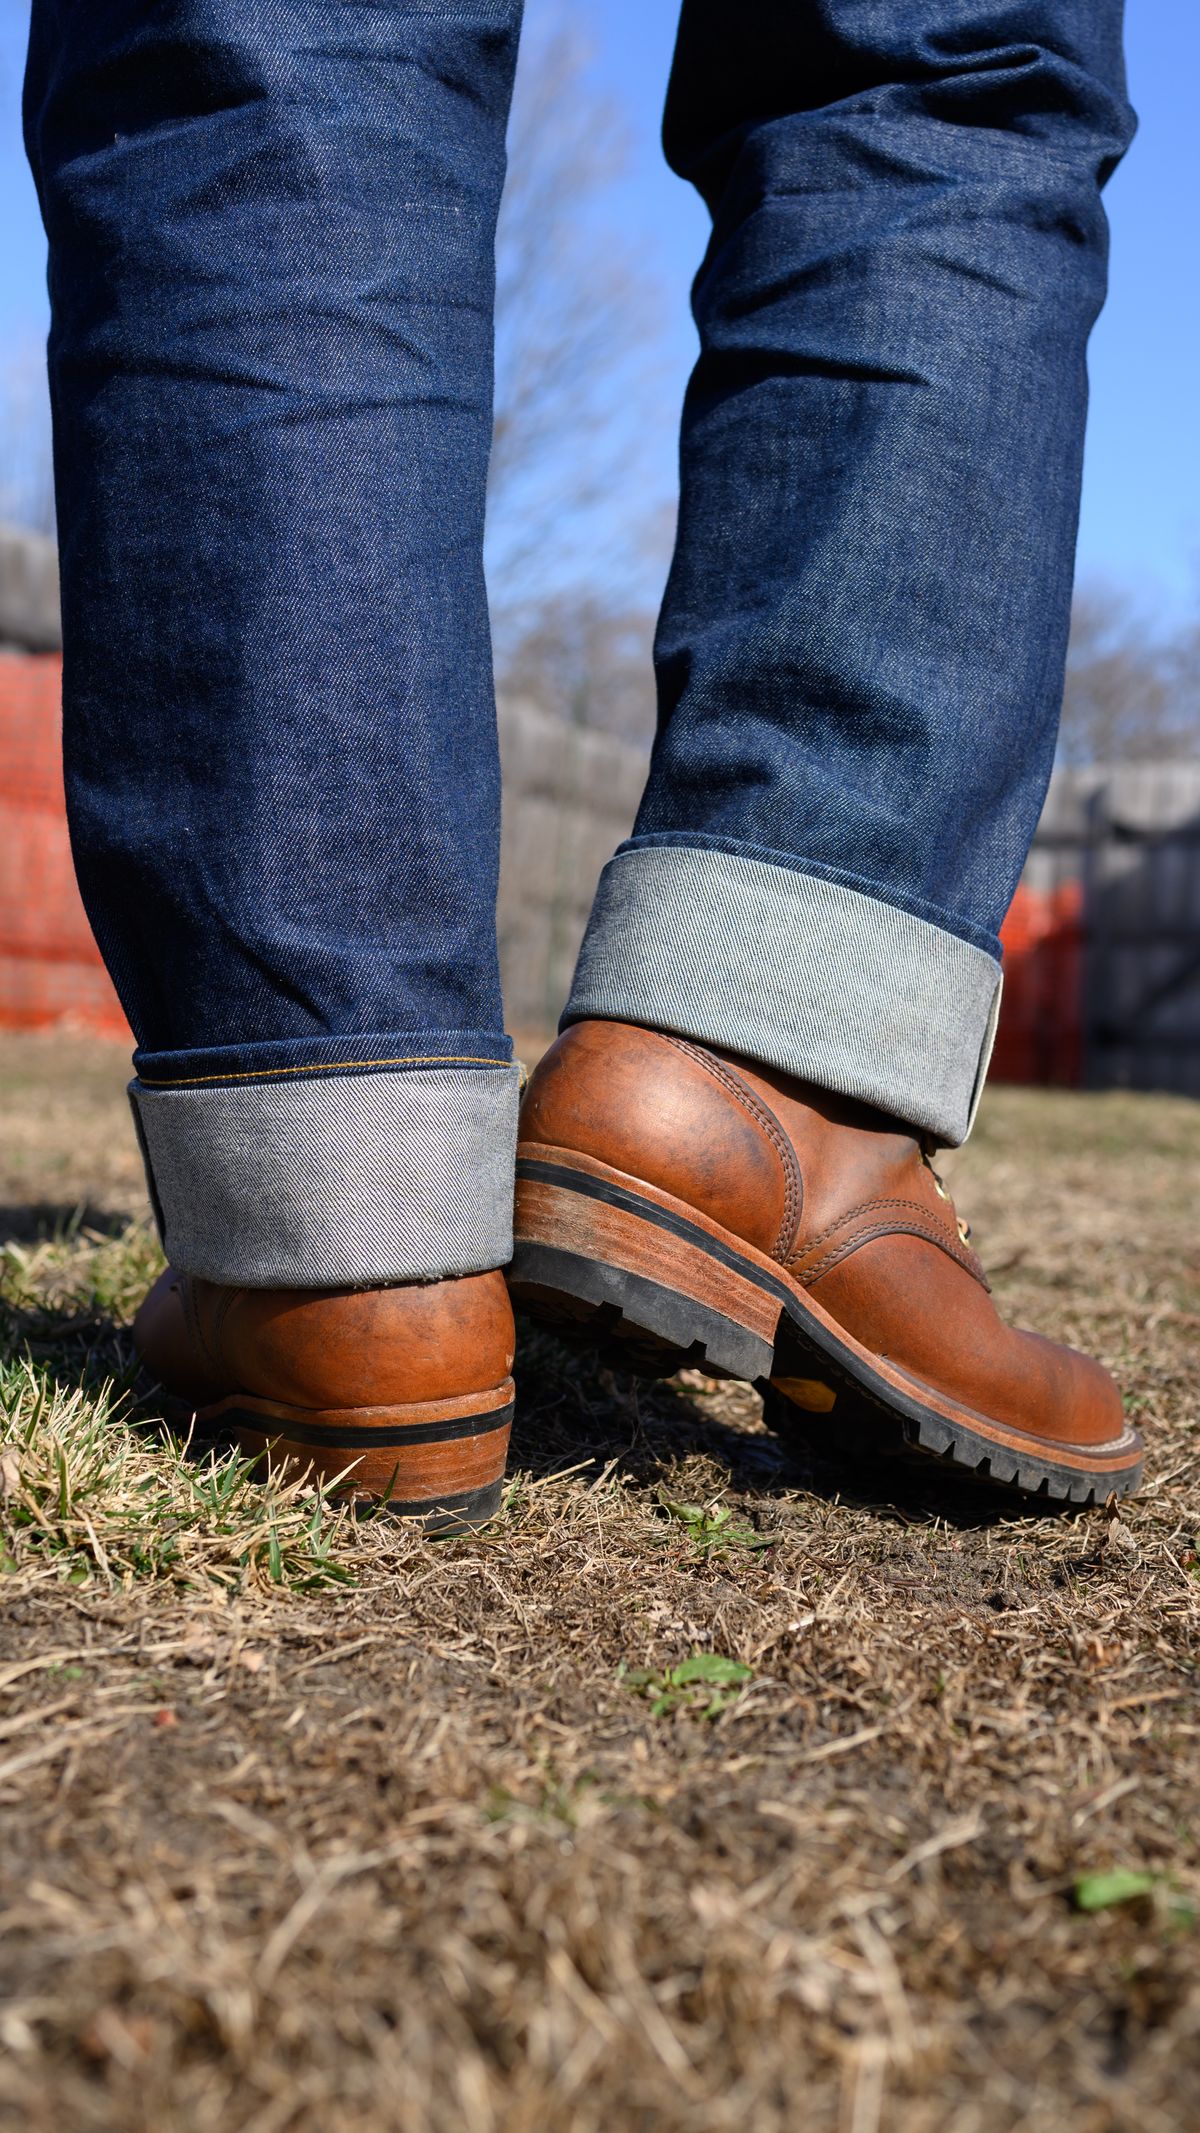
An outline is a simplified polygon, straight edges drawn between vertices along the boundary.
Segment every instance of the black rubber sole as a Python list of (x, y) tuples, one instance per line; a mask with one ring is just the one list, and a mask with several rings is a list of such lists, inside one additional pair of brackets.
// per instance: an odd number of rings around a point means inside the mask
[(395, 1516), (419, 1523), (424, 1534), (431, 1538), (448, 1538), (471, 1533), (491, 1522), (502, 1509), (504, 1484), (502, 1479), (476, 1489), (461, 1493), (432, 1506), (428, 1503), (410, 1503), (394, 1498), (375, 1504), (360, 1503), (355, 1506), (357, 1516)]
[(517, 1241), (508, 1275), (510, 1293), (530, 1316), (569, 1338), (582, 1338), (589, 1345), (611, 1345), (624, 1359), (642, 1351), (648, 1366), (637, 1374), (669, 1376), (686, 1367), (753, 1382), (770, 1374), (775, 1345), (687, 1297), (631, 1271), (536, 1241)]
[[(345, 1497), (357, 1517), (389, 1516), (418, 1524), (427, 1537), (450, 1537), (471, 1532), (490, 1522), (500, 1510), (503, 1500), (504, 1477), (478, 1487), (437, 1498), (405, 1499), (393, 1494), (377, 1497)], [(262, 1435), (261, 1451), (246, 1438), (263, 1434), (242, 1429), (240, 1435), (241, 1447), (250, 1458), (264, 1460), (277, 1440)], [(345, 1467), (352, 1471), (357, 1447), (345, 1446)], [(288, 1442), (302, 1441), (292, 1435)], [(336, 1487), (331, 1494), (337, 1502)]]
[[(951, 1420), (876, 1375), (820, 1325), (801, 1316), (787, 1287), (746, 1260), (738, 1261), (738, 1272), (780, 1297), (781, 1315), (773, 1343), (697, 1300), (637, 1273), (533, 1239), (518, 1238), (508, 1278), (514, 1303), (531, 1317), (574, 1340), (602, 1346), (607, 1358), (637, 1374), (669, 1375), (684, 1367), (756, 1383), (764, 1398), (764, 1419), (780, 1438), (814, 1452), (866, 1461), (934, 1462), (985, 1485), (1057, 1505), (1081, 1507), (1133, 1493), (1141, 1478), (1142, 1458), (1133, 1446), (1128, 1466), (1095, 1472), (1047, 1459), (1037, 1439), (1020, 1448), (999, 1444), (962, 1422)], [(806, 1386), (828, 1411), (819, 1415), (805, 1411), (770, 1382), (772, 1378)], [(588, 1178), (589, 1195), (598, 1197), (597, 1180)], [(706, 1233), (695, 1231), (696, 1242), (713, 1243)]]

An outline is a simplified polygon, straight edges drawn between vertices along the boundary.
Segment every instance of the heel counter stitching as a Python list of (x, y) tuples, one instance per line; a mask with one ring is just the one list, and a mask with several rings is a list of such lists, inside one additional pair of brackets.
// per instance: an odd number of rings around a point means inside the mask
[(201, 1316), (195, 1281), (189, 1275), (181, 1275), (185, 1320), (200, 1355), (219, 1378), (225, 1367), (224, 1360), (219, 1350), (219, 1341), (210, 1340)]
[(696, 1061), (766, 1136), (780, 1160), (785, 1182), (785, 1203), (779, 1231), (772, 1249), (772, 1256), (782, 1262), (795, 1239), (799, 1224), (803, 1200), (803, 1180), (794, 1148), (779, 1121), (757, 1094), (730, 1066), (701, 1047), (677, 1036), (663, 1032), (664, 1040)]

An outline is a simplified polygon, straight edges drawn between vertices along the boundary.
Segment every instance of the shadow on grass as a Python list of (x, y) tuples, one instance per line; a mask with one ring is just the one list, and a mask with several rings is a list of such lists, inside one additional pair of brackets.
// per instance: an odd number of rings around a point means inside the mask
[(27, 1361), (66, 1391), (79, 1391), (90, 1398), (115, 1397), (120, 1420), (133, 1419), (132, 1386), (138, 1365), (127, 1322), (131, 1293), (139, 1290), (150, 1244), (147, 1225), (128, 1214), (81, 1203), (67, 1204), (43, 1201), (0, 1205), (0, 1362)]
[(804, 1493), (908, 1526), (940, 1521), (963, 1531), (985, 1530), (1020, 1517), (1068, 1518), (1080, 1508), (1024, 1497), (948, 1473), (931, 1461), (878, 1460), (870, 1467), (839, 1455), (832, 1440), (828, 1456), (806, 1444), (730, 1424), (707, 1412), (685, 1386), (666, 1380), (638, 1379), (607, 1367), (584, 1348), (577, 1349), (544, 1330), (518, 1319), (517, 1403), (513, 1459), (539, 1477), (593, 1459), (598, 1471), (614, 1460), (631, 1480), (651, 1486), (669, 1481), (680, 1458), (699, 1451), (724, 1469), (730, 1487), (744, 1498), (774, 1499)]
[(86, 1311), (37, 1303), (25, 1306), (0, 1298), (0, 1363), (26, 1360), (62, 1393), (81, 1392), (88, 1401), (105, 1401), (111, 1426), (131, 1429), (150, 1446), (166, 1446), (196, 1465), (236, 1448), (232, 1433), (198, 1427), (195, 1417), (182, 1401), (171, 1402), (145, 1372), (133, 1343), (129, 1325), (100, 1310)]
[(133, 1419), (129, 1404), (137, 1363), (128, 1329), (101, 1310), (91, 1310), (74, 1303), (57, 1306), (39, 1303), (28, 1304), (4, 1299), (0, 1301), (0, 1359), (12, 1362), (26, 1359), (66, 1391), (78, 1390), (95, 1399), (106, 1390), (124, 1395), (120, 1419)]
[[(697, 1452), (712, 1459), (741, 1498), (766, 1502), (805, 1493), (906, 1525), (942, 1521), (961, 1530), (982, 1530), (1021, 1516), (1063, 1517), (1066, 1507), (1025, 1500), (948, 1475), (930, 1462), (858, 1464), (822, 1450), (724, 1419), (677, 1381), (636, 1378), (609, 1367), (593, 1352), (568, 1346), (552, 1333), (520, 1322), (513, 1460), (539, 1477), (593, 1461), (597, 1472), (614, 1460), (632, 1481), (652, 1489), (672, 1479), (681, 1459)], [(71, 1278), (70, 1266), (62, 1268), (62, 1290), (38, 1294), (39, 1285), (0, 1297), (0, 1355), (10, 1359), (26, 1356), (64, 1388), (116, 1397), (113, 1418), (158, 1441), (188, 1442), (194, 1457), (206, 1458), (223, 1440), (181, 1427), (182, 1403), (164, 1403), (161, 1389), (146, 1384), (123, 1313), (131, 1304)], [(114, 1242), (138, 1228), (127, 1217), (93, 1209), (38, 1204), (0, 1208), (0, 1246), (69, 1245), (87, 1231)]]
[(25, 1246), (43, 1243), (70, 1243), (85, 1231), (108, 1238), (118, 1238), (130, 1228), (130, 1213), (99, 1208), (87, 1203), (61, 1203), (39, 1201), (13, 1204), (0, 1203), (0, 1250), (10, 1242)]

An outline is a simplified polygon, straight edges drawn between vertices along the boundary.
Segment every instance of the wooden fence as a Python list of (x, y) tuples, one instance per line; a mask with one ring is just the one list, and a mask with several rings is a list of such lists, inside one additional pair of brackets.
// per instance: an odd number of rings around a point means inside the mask
[(530, 703), (502, 702), (498, 713), (504, 785), (498, 932), (508, 1025), (524, 1040), (553, 1032), (565, 1000), (599, 872), (631, 827), (646, 774), (646, 757), (640, 749), (609, 736), (556, 719)]
[[(993, 1070), (998, 1079), (1069, 1086), (1159, 1089), (1200, 1096), (1200, 767), (1198, 763), (1055, 772), (1022, 882), (1003, 930), (1007, 986)], [(531, 706), (507, 705), (500, 714), (506, 800), (500, 907), (501, 954), (510, 1020), (519, 1030), (551, 1028), (566, 991), (598, 870), (631, 825), (646, 770), (641, 751), (601, 735), (566, 726)]]
[(1057, 772), (1005, 931), (1006, 992), (993, 1069), (998, 1078), (1104, 1088), (1118, 1086), (1200, 1095), (1200, 763)]

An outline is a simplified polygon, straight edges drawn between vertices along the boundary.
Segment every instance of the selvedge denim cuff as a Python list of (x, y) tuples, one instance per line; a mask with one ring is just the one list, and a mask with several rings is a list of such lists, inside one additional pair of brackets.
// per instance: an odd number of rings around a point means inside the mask
[(740, 1052), (751, 1059), (878, 1107), (948, 1146), (961, 1145), (970, 1130), (991, 1053), (1001, 990), (1001, 967), (990, 954), (927, 920), (855, 889), (783, 866), (723, 851), (672, 843), (624, 850), (605, 866), (561, 1025), (590, 1016), (640, 1023)]
[(483, 1272), (505, 1265), (512, 1253), (512, 1201), (519, 1077), (517, 1066), (489, 1062), (318, 1074), (309, 1079), (249, 1078), (155, 1088), (135, 1079), (130, 1096), (164, 1251), (175, 1268), (212, 1281), (254, 1287), (370, 1286)]

